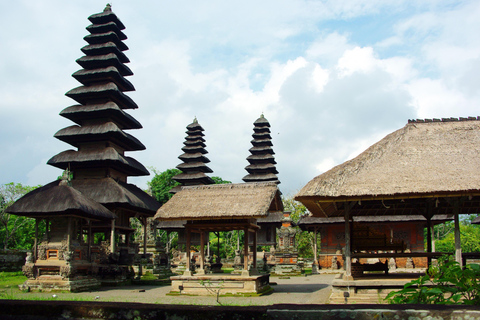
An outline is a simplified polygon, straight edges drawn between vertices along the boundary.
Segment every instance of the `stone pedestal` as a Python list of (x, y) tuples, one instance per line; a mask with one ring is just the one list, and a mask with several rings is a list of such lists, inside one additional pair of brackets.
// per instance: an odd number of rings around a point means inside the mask
[(246, 276), (240, 275), (195, 275), (174, 276), (170, 278), (172, 281), (172, 288), (170, 294), (193, 295), (237, 295), (248, 294), (246, 295), (256, 294), (260, 295), (270, 292), (272, 290), (269, 284), (269, 275), (251, 275), (247, 272)]

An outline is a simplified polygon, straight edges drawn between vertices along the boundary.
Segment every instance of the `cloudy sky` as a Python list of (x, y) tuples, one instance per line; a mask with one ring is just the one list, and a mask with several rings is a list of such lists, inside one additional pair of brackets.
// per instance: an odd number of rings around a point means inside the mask
[[(137, 90), (128, 94), (140, 107), (128, 112), (142, 123), (144, 129), (129, 131), (147, 146), (147, 150), (128, 154), (147, 166), (161, 171), (178, 165), (187, 125), (196, 117), (205, 130), (208, 155), (213, 175), (235, 182), (242, 182), (252, 137), (254, 121), (263, 113), (270, 122), (281, 190), (286, 195), (292, 195), (315, 176), (357, 155), (387, 134), (404, 126), (409, 119), (478, 116), (480, 103), (480, 1), (418, 0), (368, 0), (162, 1), (139, 1), (115, 0), (112, 4), (113, 10), (126, 27), (129, 63), (134, 75), (128, 78)], [(0, 0), (0, 120), (0, 184), (15, 182), (31, 185), (47, 184), (61, 174), (61, 170), (45, 165), (49, 158), (72, 147), (54, 138), (55, 132), (73, 123), (57, 115), (61, 110), (76, 103), (63, 94), (79, 84), (70, 75), (81, 68), (74, 61), (81, 57), (89, 15), (103, 11), (106, 3), (95, 0), (72, 0), (12, 1)], [(129, 178), (132, 182), (145, 189), (151, 177)]]

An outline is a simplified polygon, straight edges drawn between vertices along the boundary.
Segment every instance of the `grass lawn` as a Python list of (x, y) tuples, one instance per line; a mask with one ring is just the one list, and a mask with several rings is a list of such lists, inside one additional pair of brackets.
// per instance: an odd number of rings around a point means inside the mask
[(26, 281), (27, 279), (20, 270), (19, 272), (0, 272), (0, 290), (13, 287), (18, 288), (18, 284), (19, 285)]

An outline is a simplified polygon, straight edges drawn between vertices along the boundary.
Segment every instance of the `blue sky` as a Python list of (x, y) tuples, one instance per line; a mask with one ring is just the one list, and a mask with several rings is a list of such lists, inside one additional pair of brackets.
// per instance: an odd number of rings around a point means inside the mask
[[(143, 124), (143, 129), (130, 132), (146, 145), (147, 150), (128, 154), (148, 166), (161, 171), (178, 165), (187, 125), (196, 117), (205, 130), (207, 149), (213, 175), (239, 183), (245, 175), (254, 121), (263, 113), (270, 122), (281, 190), (286, 195), (292, 195), (315, 176), (355, 156), (389, 133), (403, 127), (410, 118), (432, 118), (478, 116), (480, 97), (480, 44), (478, 40), (480, 1), (415, 0), (247, 1), (147, 1), (139, 2), (117, 0), (112, 3), (113, 10), (126, 26), (129, 66), (135, 74), (129, 78), (137, 90), (128, 94), (140, 107), (128, 112)], [(60, 175), (60, 170), (46, 165), (49, 158), (72, 147), (52, 137), (56, 132), (72, 123), (57, 114), (73, 103), (64, 93), (80, 85), (70, 75), (81, 68), (74, 61), (81, 57), (89, 15), (102, 11), (106, 3), (96, 0), (68, 1), (53, 0), (35, 1), (0, 1), (0, 38), (2, 45), (0, 52), (0, 114), (2, 121), (0, 128), (0, 184), (18, 182), (30, 185), (46, 184)], [(128, 179), (144, 189), (150, 177)]]

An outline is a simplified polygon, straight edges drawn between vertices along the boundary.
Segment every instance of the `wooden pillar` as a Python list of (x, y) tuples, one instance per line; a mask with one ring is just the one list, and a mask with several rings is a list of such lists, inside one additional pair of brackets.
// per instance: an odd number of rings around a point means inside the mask
[(248, 271), (248, 256), (249, 238), (249, 232), (248, 228), (245, 228), (244, 231), (244, 271)]
[(186, 228), (186, 251), (187, 259), (186, 270), (184, 274), (185, 275), (191, 275), (190, 269), (191, 261), (190, 263), (191, 255), (190, 249), (191, 237), (191, 232), (190, 228)]
[[(427, 252), (430, 253), (432, 252), (432, 231), (431, 233), (432, 228), (432, 224), (431, 219), (433, 215), (433, 203), (429, 202), (430, 203), (427, 203), (426, 213), (425, 217), (427, 221)], [(427, 259), (427, 269), (431, 264), (432, 258), (429, 256)]]
[(143, 225), (144, 240), (143, 243), (143, 250), (144, 258), (146, 258), (147, 254), (147, 237), (148, 239), (147, 230), (147, 217), (142, 217)]
[(257, 265), (257, 230), (254, 230), (253, 233), (253, 248), (252, 252), (253, 256), (253, 268), (255, 271), (256, 273)]
[(205, 273), (204, 268), (205, 252), (204, 248), (205, 244), (205, 232), (202, 230), (200, 230), (200, 270), (197, 270), (197, 274), (203, 274)]
[(35, 235), (34, 244), (33, 257), (33, 261), (36, 262), (38, 255), (38, 230), (39, 218), (35, 218)]
[(460, 203), (459, 199), (455, 199), (453, 202), (453, 209), (455, 225), (454, 238), (455, 236), (455, 260), (459, 263), (460, 267), (463, 267), (462, 255), (461, 244), (460, 228), (459, 217), (459, 209)]
[(350, 219), (350, 205), (347, 201), (345, 204), (345, 238), (345, 259), (344, 263), (345, 271), (344, 277), (346, 281), (352, 279), (352, 274), (351, 253), (351, 240)]
[(314, 229), (314, 243), (313, 247), (314, 253), (314, 261), (312, 267), (312, 274), (316, 274), (320, 273), (318, 271), (319, 268), (318, 263), (318, 257), (317, 250), (318, 252), (317, 241), (317, 226), (315, 226)]
[(72, 219), (69, 215), (67, 218), (67, 251), (70, 251), (71, 242), (72, 226)]
[(209, 232), (207, 234), (207, 256), (210, 256), (210, 245), (209, 241), (210, 237)]
[(88, 255), (88, 261), (92, 262), (91, 259), (91, 254), (92, 238), (92, 233), (91, 224), (92, 224), (90, 219), (87, 220), (88, 224), (88, 233), (87, 237)]
[(111, 247), (110, 249), (112, 253), (114, 253), (116, 249), (115, 244), (115, 219), (112, 219), (111, 224), (111, 237), (110, 242), (111, 240)]

